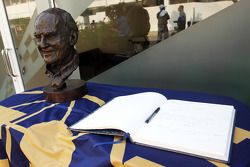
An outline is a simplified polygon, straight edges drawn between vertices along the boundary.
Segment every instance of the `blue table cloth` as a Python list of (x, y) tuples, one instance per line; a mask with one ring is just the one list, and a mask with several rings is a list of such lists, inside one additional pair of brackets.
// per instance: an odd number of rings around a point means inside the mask
[[(1, 127), (0, 136), (0, 167), (10, 166), (17, 167), (36, 166), (40, 167), (49, 166), (95, 167), (123, 166), (154, 167), (162, 166), (173, 167), (212, 167), (216, 166), (221, 167), (250, 167), (250, 107), (230, 98), (205, 94), (179, 91), (166, 90), (143, 88), (137, 88), (116, 86), (92, 83), (87, 83), (88, 94), (77, 100), (63, 103), (50, 103), (45, 101), (41, 87), (19, 94), (10, 97), (5, 100), (0, 102), (0, 123)], [(99, 107), (117, 96), (133, 94), (147, 91), (153, 91), (161, 93), (169, 99), (176, 99), (203, 102), (233, 105), (237, 111), (236, 123), (234, 139), (232, 149), (232, 155), (230, 164), (225, 164), (213, 161), (176, 153), (137, 145), (125, 140), (119, 144), (114, 144), (94, 146), (96, 143), (117, 141), (120, 137), (71, 132), (66, 128), (94, 111)]]

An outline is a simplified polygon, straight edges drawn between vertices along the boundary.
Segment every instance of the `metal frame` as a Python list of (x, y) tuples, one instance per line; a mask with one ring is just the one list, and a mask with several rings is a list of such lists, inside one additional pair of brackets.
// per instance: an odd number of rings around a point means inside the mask
[(4, 45), (4, 50), (3, 48), (2, 53), (3, 59), (7, 73), (12, 79), (16, 93), (19, 93), (24, 91), (24, 85), (20, 70), (14, 43), (10, 28), (10, 26), (8, 20), (7, 13), (3, 0), (0, 0), (0, 22), (1, 20), (0, 29)]

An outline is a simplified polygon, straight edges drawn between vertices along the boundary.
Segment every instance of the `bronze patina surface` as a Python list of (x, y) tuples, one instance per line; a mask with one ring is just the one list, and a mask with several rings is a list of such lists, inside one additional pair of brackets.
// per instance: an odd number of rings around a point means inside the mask
[[(44, 90), (45, 95), (47, 100), (51, 102), (62, 102), (77, 99), (86, 94), (86, 90), (85, 81), (79, 80), (69, 81), (65, 82), (68, 78), (77, 68), (79, 64), (79, 58), (74, 46), (76, 44), (78, 37), (78, 29), (76, 24), (74, 20), (70, 14), (64, 10), (57, 8), (51, 8), (44, 11), (38, 15), (35, 21), (35, 30), (34, 35), (37, 46), (40, 53), (46, 64), (46, 72), (45, 72), (51, 81), (50, 85), (46, 86)], [(83, 88), (85, 90), (78, 91)]]

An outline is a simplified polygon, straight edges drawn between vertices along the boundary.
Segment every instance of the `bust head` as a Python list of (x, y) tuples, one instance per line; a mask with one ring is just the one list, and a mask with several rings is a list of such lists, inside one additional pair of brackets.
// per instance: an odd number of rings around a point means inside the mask
[[(59, 88), (64, 84), (64, 80), (66, 80), (69, 76), (76, 68), (73, 69), (73, 71), (62, 71), (63, 67), (71, 62), (72, 62), (73, 58), (76, 53), (74, 46), (76, 44), (78, 36), (78, 29), (76, 24), (74, 20), (70, 14), (64, 10), (57, 8), (51, 8), (44, 11), (38, 15), (35, 21), (35, 30), (34, 35), (37, 46), (40, 53), (46, 64), (46, 72), (52, 81), (52, 87)], [(74, 65), (78, 65), (78, 61), (76, 61)], [(63, 73), (59, 75), (58, 73)]]
[(34, 35), (36, 40), (37, 45), (42, 57), (44, 58), (45, 63), (50, 64), (56, 63), (61, 63), (66, 57), (73, 48), (74, 50), (74, 46), (77, 41), (78, 34), (78, 30), (76, 24), (70, 14), (63, 10), (58, 8), (51, 8), (49, 9), (44, 11), (38, 15), (35, 21), (35, 31)]

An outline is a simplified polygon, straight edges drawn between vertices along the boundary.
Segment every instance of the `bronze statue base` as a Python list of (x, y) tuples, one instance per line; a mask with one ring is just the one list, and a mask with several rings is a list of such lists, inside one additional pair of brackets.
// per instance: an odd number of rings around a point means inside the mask
[(46, 101), (51, 102), (60, 102), (58, 103), (69, 101), (78, 99), (82, 97), (86, 94), (87, 94), (87, 90), (85, 81), (81, 80), (73, 79), (71, 80), (66, 80), (66, 87), (62, 89), (58, 90), (56, 90), (49, 85), (44, 88), (44, 93)]

